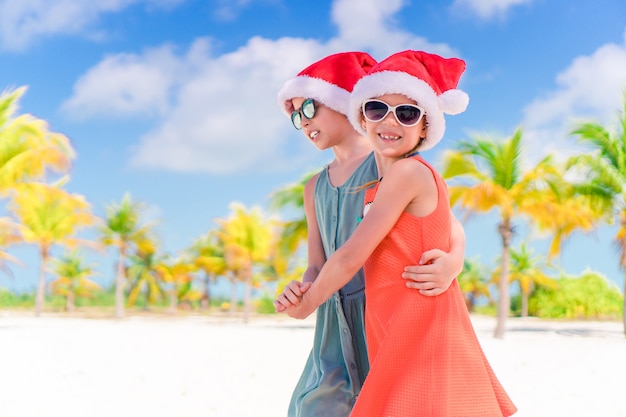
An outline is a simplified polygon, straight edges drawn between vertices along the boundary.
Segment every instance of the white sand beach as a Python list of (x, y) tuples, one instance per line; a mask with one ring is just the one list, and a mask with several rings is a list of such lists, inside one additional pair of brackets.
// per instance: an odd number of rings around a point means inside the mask
[[(283, 317), (255, 317), (246, 325), (239, 320), (209, 316), (141, 316), (122, 319), (67, 318), (60, 315), (47, 315), (37, 318), (29, 313), (0, 312), (0, 417), (135, 417), (236, 417), (240, 416), (275, 417), (285, 416), (289, 397), (310, 350), (314, 324), (312, 320), (298, 321)], [(473, 322), (486, 354), (499, 378), (519, 408), (518, 417), (626, 417), (624, 386), (626, 375), (626, 343), (620, 322), (560, 322), (531, 319), (510, 319), (504, 340), (492, 338), (495, 319), (473, 315)]]

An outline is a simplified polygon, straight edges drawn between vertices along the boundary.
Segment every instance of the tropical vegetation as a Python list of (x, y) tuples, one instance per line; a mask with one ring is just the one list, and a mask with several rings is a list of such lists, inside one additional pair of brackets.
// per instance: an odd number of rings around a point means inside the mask
[[(156, 225), (146, 220), (145, 203), (126, 195), (104, 207), (105, 216), (98, 218), (85, 197), (66, 190), (74, 152), (66, 136), (49, 131), (45, 122), (28, 115), (16, 115), (17, 101), (25, 90), (20, 89), (0, 95), (0, 198), (6, 202), (7, 214), (0, 218), (0, 275), (11, 278), (22, 262), (9, 251), (16, 244), (32, 244), (40, 251), (40, 274), (35, 294), (18, 294), (0, 288), (0, 307), (34, 308), (36, 314), (55, 309), (73, 311), (90, 306), (104, 306), (121, 319), (129, 309), (144, 311), (160, 310), (172, 314), (185, 310), (242, 317), (245, 323), (255, 311), (271, 312), (273, 295), (288, 282), (299, 279), (305, 267), (306, 222), (301, 192), (311, 173), (271, 194), (271, 215), (256, 206), (248, 208), (234, 201), (227, 216), (217, 219), (209, 230), (201, 230), (191, 244), (175, 253), (166, 251), (156, 235)], [(571, 132), (594, 151), (573, 156), (561, 164), (549, 155), (535, 163), (524, 158), (524, 139), (521, 127), (504, 139), (478, 135), (461, 142), (444, 155), (442, 174), (448, 179), (451, 205), (465, 216), (497, 213), (498, 220), (494, 227), (500, 237), (501, 253), (491, 266), (468, 258), (458, 280), (470, 311), (496, 310), (495, 337), (504, 337), (506, 319), (511, 315), (547, 317), (614, 319), (624, 316), (624, 294), (612, 286), (607, 278), (588, 270), (578, 277), (554, 267), (553, 260), (559, 256), (563, 242), (575, 231), (589, 231), (604, 223), (620, 225), (615, 238), (621, 250), (618, 262), (626, 274), (626, 141), (626, 116), (622, 116), (620, 128), (616, 134), (595, 123), (582, 123)], [(109, 277), (96, 276), (94, 264), (85, 258), (110, 255), (115, 266)], [(535, 230), (550, 238), (548, 254), (534, 254), (529, 245)], [(229, 281), (232, 293), (228, 299), (216, 299), (210, 290), (219, 279)], [(94, 238), (83, 238), (86, 231)], [(524, 243), (515, 245), (518, 236)]]
[[(614, 240), (619, 250), (619, 255), (617, 261), (624, 274), (622, 294), (626, 294), (626, 90), (623, 95), (621, 114), (615, 130), (609, 129), (600, 124), (593, 122), (587, 122), (579, 124), (571, 132), (582, 143), (588, 145), (591, 149), (591, 153), (583, 153), (573, 156), (569, 159), (568, 166), (576, 175), (577, 180), (574, 184), (576, 192), (585, 198), (590, 205), (601, 213), (601, 220), (606, 223), (619, 225)], [(626, 313), (623, 317), (624, 332), (626, 335)], [(626, 297), (624, 297), (623, 311), (626, 311)]]
[[(504, 336), (506, 320), (510, 312), (511, 243), (516, 230), (515, 221), (521, 222), (523, 218), (539, 229), (553, 229), (552, 253), (558, 253), (560, 241), (577, 228), (587, 230), (591, 228), (593, 213), (582, 205), (572, 212), (570, 205), (572, 201), (563, 193), (568, 190), (562, 172), (551, 156), (547, 156), (534, 165), (524, 163), (522, 143), (522, 131), (518, 128), (510, 138), (498, 139), (486, 137), (475, 137), (473, 141), (461, 141), (456, 148), (447, 152), (444, 157), (443, 177), (449, 180), (460, 178), (464, 181), (452, 181), (449, 188), (451, 205), (460, 205), (462, 211), (486, 213), (496, 209), (500, 215), (500, 221), (497, 228), (501, 241), (501, 251), (499, 273), (497, 280), (498, 294), (497, 323), (494, 334), (498, 339)], [(554, 218), (559, 218), (560, 222), (554, 222)]]

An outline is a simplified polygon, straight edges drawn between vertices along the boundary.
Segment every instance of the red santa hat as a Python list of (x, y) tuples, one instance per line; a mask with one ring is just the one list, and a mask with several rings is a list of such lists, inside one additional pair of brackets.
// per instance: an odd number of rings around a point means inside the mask
[(445, 124), (444, 113), (452, 115), (462, 113), (466, 109), (470, 99), (466, 93), (456, 88), (460, 78), (466, 67), (464, 60), (453, 58), (446, 58), (421, 51), (408, 50), (393, 54), (373, 67), (367, 75), (360, 79), (354, 87), (350, 100), (348, 117), (354, 128), (362, 134), (366, 134), (362, 124), (361, 106), (363, 101), (386, 94), (402, 94), (413, 100), (424, 109), (427, 126), (425, 139), (419, 150), (426, 150), (435, 146), (443, 137), (445, 130)]
[(364, 52), (341, 52), (326, 57), (312, 64), (303, 70), (296, 77), (286, 81), (278, 94), (278, 102), (285, 113), (290, 115), (294, 109), (291, 100), (296, 97), (311, 98), (325, 105), (330, 108), (347, 116), (349, 107), (350, 95), (356, 82), (363, 76), (376, 64), (376, 60)]

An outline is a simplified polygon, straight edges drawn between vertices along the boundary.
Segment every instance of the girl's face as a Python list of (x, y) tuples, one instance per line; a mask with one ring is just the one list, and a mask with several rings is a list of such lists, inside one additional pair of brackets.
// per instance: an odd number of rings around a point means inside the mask
[[(340, 144), (342, 140), (350, 134), (354, 134), (354, 130), (346, 116), (329, 108), (318, 101), (313, 100), (314, 110), (312, 117), (306, 117), (311, 115), (310, 106), (307, 110), (306, 98), (302, 97), (292, 98), (292, 104), (295, 112), (301, 112), (297, 117), (303, 134), (311, 141), (316, 148), (323, 150), (331, 148)], [(304, 103), (306, 112), (301, 109)]]
[[(411, 118), (418, 117), (419, 112), (423, 112), (415, 101), (401, 94), (386, 94), (375, 98), (378, 102), (373, 104), (376, 110), (370, 114), (370, 119), (375, 119), (379, 121), (370, 120), (362, 114), (362, 121), (368, 137), (373, 146), (375, 151), (384, 157), (399, 159), (417, 150), (418, 145), (426, 133), (424, 116), (422, 114), (417, 123), (411, 126), (405, 125), (415, 123)], [(392, 107), (404, 105), (412, 105), (406, 108), (402, 107), (391, 110)], [(378, 120), (385, 111), (389, 111), (382, 119)], [(400, 123), (398, 118), (405, 123)]]

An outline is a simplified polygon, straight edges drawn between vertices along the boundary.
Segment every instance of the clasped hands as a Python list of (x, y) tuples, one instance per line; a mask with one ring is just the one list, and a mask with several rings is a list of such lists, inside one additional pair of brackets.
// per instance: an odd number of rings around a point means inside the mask
[(311, 286), (311, 282), (302, 282), (293, 280), (283, 290), (283, 291), (274, 302), (275, 310), (278, 313), (285, 313), (293, 318), (305, 319), (311, 312), (304, 311), (305, 307), (302, 302), (304, 294), (306, 293)]
[[(423, 254), (420, 265), (406, 266), (401, 277), (407, 280), (406, 284), (407, 288), (418, 290), (420, 294), (427, 296), (437, 296), (446, 291), (458, 273), (458, 268), (452, 261), (444, 262), (451, 257), (446, 258), (447, 253), (437, 249), (433, 249)], [(302, 282), (293, 280), (287, 285), (273, 303), (277, 313), (285, 313), (291, 317), (303, 319), (309, 316), (316, 307), (310, 306), (311, 302), (303, 302), (303, 296), (311, 288), (312, 282)]]

